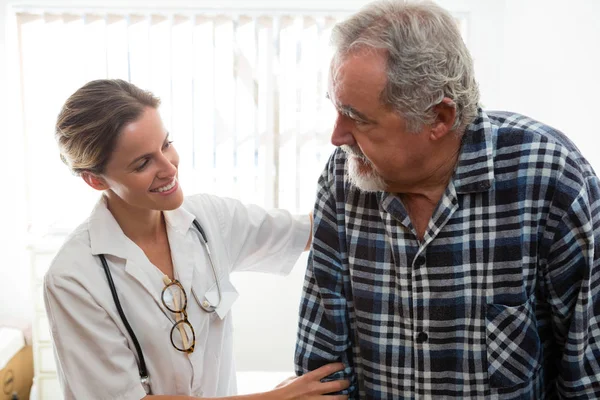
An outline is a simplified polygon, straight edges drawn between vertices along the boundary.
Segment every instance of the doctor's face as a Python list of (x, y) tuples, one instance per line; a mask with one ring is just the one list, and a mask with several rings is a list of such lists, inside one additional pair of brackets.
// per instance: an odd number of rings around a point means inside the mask
[(139, 119), (126, 125), (120, 134), (113, 152), (106, 166), (105, 172), (102, 177), (111, 191), (127, 204), (136, 208), (156, 210), (170, 210), (178, 208), (183, 203), (183, 194), (178, 182), (178, 169), (179, 157), (169, 138), (168, 133), (164, 127), (157, 109), (148, 106)]

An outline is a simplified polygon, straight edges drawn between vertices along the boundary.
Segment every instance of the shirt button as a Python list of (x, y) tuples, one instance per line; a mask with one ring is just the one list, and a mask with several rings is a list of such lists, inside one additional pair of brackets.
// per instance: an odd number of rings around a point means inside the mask
[(428, 340), (428, 335), (424, 332), (420, 332), (417, 334), (416, 341), (418, 343), (423, 343)]
[(202, 303), (202, 305), (204, 308), (208, 308), (210, 305), (210, 303), (206, 300), (205, 299)]
[(425, 263), (425, 257), (423, 256), (419, 256), (415, 259), (414, 263), (415, 267), (420, 267), (424, 265)]

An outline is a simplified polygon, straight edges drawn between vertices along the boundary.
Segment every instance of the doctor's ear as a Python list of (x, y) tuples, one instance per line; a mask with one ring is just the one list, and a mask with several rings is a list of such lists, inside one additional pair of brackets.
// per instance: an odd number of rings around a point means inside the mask
[(86, 171), (85, 171), (81, 173), (81, 176), (86, 183), (91, 187), (94, 189), (99, 190), (105, 190), (109, 188), (105, 180), (101, 177), (90, 172)]

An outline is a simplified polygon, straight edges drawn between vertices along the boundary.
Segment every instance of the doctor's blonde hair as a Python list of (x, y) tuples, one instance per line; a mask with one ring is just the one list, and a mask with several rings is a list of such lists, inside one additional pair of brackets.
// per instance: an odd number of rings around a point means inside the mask
[(61, 159), (71, 170), (76, 175), (80, 175), (84, 170), (98, 175), (103, 173), (116, 145), (117, 140), (123, 128), (128, 124), (140, 118), (146, 107), (157, 108), (160, 104), (160, 99), (148, 91), (143, 90), (128, 82), (118, 79), (103, 79), (88, 82), (69, 97), (63, 106), (58, 116), (55, 129), (55, 136), (59, 147)]

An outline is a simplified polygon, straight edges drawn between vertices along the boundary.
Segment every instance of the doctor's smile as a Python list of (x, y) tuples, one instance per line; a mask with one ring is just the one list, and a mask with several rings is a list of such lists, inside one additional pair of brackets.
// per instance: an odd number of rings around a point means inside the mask
[(168, 184), (155, 189), (151, 189), (150, 191), (154, 193), (158, 193), (162, 195), (168, 195), (174, 192), (178, 189), (178, 183), (176, 178), (172, 178), (174, 179)]

